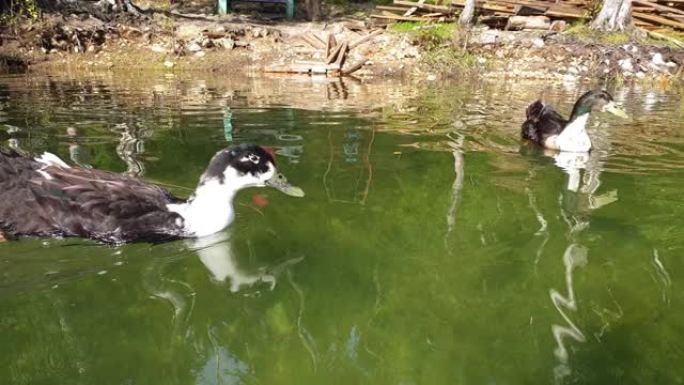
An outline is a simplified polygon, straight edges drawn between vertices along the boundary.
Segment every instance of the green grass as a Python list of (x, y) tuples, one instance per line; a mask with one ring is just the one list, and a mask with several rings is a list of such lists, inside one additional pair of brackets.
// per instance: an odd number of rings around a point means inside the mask
[(454, 42), (454, 36), (457, 26), (453, 23), (432, 24), (417, 22), (398, 22), (390, 25), (390, 29), (398, 33), (407, 33), (411, 35), (414, 40), (414, 44), (418, 45), (423, 48), (422, 62), (427, 65), (436, 72), (447, 73), (460, 73), (474, 68), (477, 62), (475, 56), (456, 46)]
[(450, 43), (453, 39), (455, 28), (455, 24), (451, 23), (448, 24), (444, 23), (436, 24), (417, 22), (399, 22), (390, 25), (390, 29), (399, 33), (407, 33), (411, 35), (415, 43), (428, 51)]
[(583, 21), (580, 22), (572, 23), (568, 29), (564, 33), (581, 41), (590, 42), (597, 42), (607, 44), (612, 44), (616, 45), (628, 43), (634, 39), (628, 33), (618, 32), (609, 32), (609, 33), (593, 30)]
[(14, 28), (20, 26), (21, 23), (26, 21), (31, 22), (37, 19), (39, 15), (39, 11), (36, 0), (14, 0), (0, 15), (0, 26), (4, 26)]
[(390, 25), (390, 29), (397, 32), (409, 32), (421, 35), (431, 36), (443, 40), (450, 40), (453, 35), (455, 28), (455, 23), (448, 23), (432, 24), (420, 22), (398, 22)]
[(423, 56), (423, 62), (431, 67), (434, 71), (444, 73), (458, 73), (471, 70), (477, 65), (477, 58), (466, 51), (450, 45), (450, 46), (441, 47), (426, 51)]

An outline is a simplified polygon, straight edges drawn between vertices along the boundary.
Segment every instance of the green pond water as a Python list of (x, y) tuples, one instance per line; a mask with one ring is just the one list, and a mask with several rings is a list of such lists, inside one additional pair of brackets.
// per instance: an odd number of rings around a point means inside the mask
[(308, 194), (299, 200), (269, 189), (245, 189), (235, 198), (236, 219), (229, 229), (209, 239), (112, 247), (76, 239), (29, 239), (0, 243), (0, 384), (399, 384), (679, 384), (684, 382), (684, 234), (683, 182), (684, 178), (684, 106), (678, 90), (630, 86), (609, 89), (631, 116), (626, 120), (594, 113), (588, 127), (596, 149), (588, 156), (555, 156), (520, 145), (518, 136), (526, 105), (542, 95), (567, 115), (573, 101), (593, 85), (534, 82), (400, 84), (312, 79), (219, 79), (216, 75), (84, 77), (17, 76), (0, 78), (0, 140), (3, 146), (30, 152), (52, 151), (70, 163), (139, 175), (188, 197), (211, 156), (230, 141), (275, 147), (279, 168)]

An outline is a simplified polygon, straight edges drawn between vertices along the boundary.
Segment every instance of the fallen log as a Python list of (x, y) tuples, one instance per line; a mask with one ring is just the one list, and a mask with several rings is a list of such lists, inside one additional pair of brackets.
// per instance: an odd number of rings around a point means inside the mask
[(383, 33), (383, 29), (376, 29), (368, 34), (356, 40), (349, 44), (349, 49), (352, 49), (368, 41), (375, 36), (379, 35), (379, 34)]
[(368, 60), (364, 58), (345, 69), (342, 69), (342, 75), (346, 76), (351, 74), (362, 68)]
[(550, 27), (550, 19), (545, 16), (511, 16), (508, 20), (506, 28), (508, 30), (520, 30), (525, 29), (544, 30), (548, 30)]

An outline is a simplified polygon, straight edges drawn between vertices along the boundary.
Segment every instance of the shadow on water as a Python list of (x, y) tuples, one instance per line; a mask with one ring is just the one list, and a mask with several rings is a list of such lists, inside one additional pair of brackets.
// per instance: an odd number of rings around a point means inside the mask
[(684, 354), (676, 343), (682, 336), (682, 296), (675, 291), (683, 264), (677, 257), (682, 248), (679, 186), (683, 171), (681, 98), (674, 91), (631, 87), (612, 91), (634, 117), (625, 123), (597, 114), (589, 123), (596, 150), (589, 154), (549, 153), (521, 145), (517, 135), (526, 104), (540, 96), (567, 112), (586, 86), (527, 83), (412, 85), (313, 79), (92, 78), (82, 79), (16, 77), (0, 80), (0, 141), (25, 153), (51, 151), (77, 165), (130, 173), (162, 185), (181, 196), (189, 195), (212, 154), (229, 143), (254, 142), (275, 148), (280, 168), (308, 193), (303, 201), (264, 189), (242, 191), (235, 200), (237, 218), (228, 230), (207, 238), (156, 245), (142, 244), (108, 247), (81, 240), (23, 240), (0, 244), (0, 345), (0, 377), (10, 384), (59, 383), (194, 383), (198, 384), (307, 383), (442, 384), (465, 383), (635, 383), (676, 382), (678, 364)]

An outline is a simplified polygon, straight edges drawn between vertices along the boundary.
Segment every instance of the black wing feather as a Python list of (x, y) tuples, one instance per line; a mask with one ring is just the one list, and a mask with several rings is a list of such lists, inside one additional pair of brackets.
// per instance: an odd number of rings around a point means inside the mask
[(548, 137), (555, 135), (559, 135), (569, 123), (556, 111), (550, 105), (544, 104), (541, 100), (537, 100), (528, 106), (526, 113), (527, 120), (523, 124), (521, 130), (521, 135), (523, 139), (527, 139), (542, 145)]
[[(82, 168), (63, 168), (56, 166), (48, 166), (12, 152), (0, 151), (0, 228), (11, 235), (64, 236), (89, 237), (103, 242), (114, 243), (137, 241), (156, 241), (182, 237), (182, 218), (176, 213), (168, 212), (166, 204), (179, 202), (168, 191), (158, 186), (149, 184), (137, 179), (109, 172)], [(48, 179), (39, 170), (50, 175)]]

